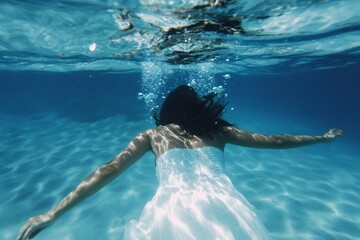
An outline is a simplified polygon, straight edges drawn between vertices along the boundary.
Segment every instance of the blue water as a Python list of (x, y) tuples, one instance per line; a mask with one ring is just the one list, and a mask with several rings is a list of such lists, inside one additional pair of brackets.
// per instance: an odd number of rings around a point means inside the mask
[[(360, 123), (360, 31), (360, 4), (356, 1), (302, 1), (280, 2), (254, 1), (248, 2), (238, 1), (224, 8), (210, 9), (219, 15), (243, 16), (242, 26), (248, 33), (188, 32), (172, 36), (175, 40), (171, 44), (160, 37), (168, 26), (184, 26), (209, 17), (201, 10), (191, 13), (192, 17), (184, 20), (174, 13), (174, 9), (186, 9), (207, 1), (180, 1), (171, 5), (168, 1), (63, 1), (44, 3), (33, 0), (25, 3), (21, 1), (1, 1), (0, 9), (0, 239), (15, 239), (19, 230), (29, 217), (46, 212), (58, 202), (95, 168), (118, 154), (137, 133), (154, 126), (149, 113), (175, 85), (192, 84), (199, 92), (222, 91), (228, 103), (225, 118), (239, 127), (251, 131), (271, 134), (282, 133), (322, 134), (332, 127), (342, 128), (346, 134), (332, 143), (285, 150), (264, 150), (228, 146), (225, 151), (227, 172), (236, 187), (255, 208), (258, 215), (273, 239), (360, 239), (360, 152), (359, 147)], [(39, 234), (36, 239), (121, 239), (125, 225), (131, 220), (138, 218), (145, 204), (155, 193), (157, 186), (153, 156), (149, 153), (111, 184), (61, 218), (50, 228)], [(131, 16), (120, 21), (116, 14), (123, 14), (126, 9)], [(121, 29), (127, 22), (134, 24), (132, 29)]]

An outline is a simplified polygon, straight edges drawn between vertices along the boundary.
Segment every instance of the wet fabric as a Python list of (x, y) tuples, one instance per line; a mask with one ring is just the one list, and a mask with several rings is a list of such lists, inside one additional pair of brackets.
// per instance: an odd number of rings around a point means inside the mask
[(197, 149), (172, 149), (166, 152), (157, 159), (156, 169), (159, 186), (155, 195), (146, 205), (138, 221), (133, 220), (126, 227), (124, 239), (154, 239), (158, 240), (169, 239), (268, 239), (267, 232), (250, 205), (243, 195), (236, 190), (231, 181), (225, 173), (223, 151), (214, 147), (206, 147)]

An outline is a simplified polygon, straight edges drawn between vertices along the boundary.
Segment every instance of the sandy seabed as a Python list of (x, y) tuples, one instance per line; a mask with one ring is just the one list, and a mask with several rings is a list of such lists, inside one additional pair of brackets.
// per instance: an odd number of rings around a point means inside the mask
[[(261, 150), (230, 146), (225, 149), (226, 168), (235, 186), (255, 208), (257, 213), (273, 239), (360, 239), (360, 171), (358, 155), (355, 150), (349, 152), (342, 141), (327, 145), (321, 144), (298, 149), (278, 150)], [(71, 120), (52, 113), (44, 113), (30, 116), (1, 115), (0, 120), (0, 191), (0, 238), (6, 240), (15, 239), (19, 230), (29, 217), (46, 212), (58, 202), (94, 169), (117, 155), (138, 132), (153, 126), (150, 121), (130, 121), (121, 115), (93, 122), (84, 122)], [(132, 219), (137, 219), (147, 201), (151, 199), (157, 188), (154, 157), (149, 152), (125, 173), (97, 194), (66, 214), (51, 227), (38, 235), (37, 239), (71, 240), (88, 239), (121, 239), (126, 224)]]

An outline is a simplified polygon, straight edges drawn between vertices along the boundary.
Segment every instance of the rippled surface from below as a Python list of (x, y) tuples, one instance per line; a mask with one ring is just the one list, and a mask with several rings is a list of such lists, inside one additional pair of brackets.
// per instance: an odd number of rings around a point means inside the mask
[(359, 64), (360, 2), (355, 0), (339, 1), (293, 1), (289, 2), (277, 1), (217, 1), (219, 4), (211, 4), (207, 1), (85, 1), (60, 1), (44, 3), (36, 0), (24, 2), (7, 0), (0, 3), (0, 69), (5, 70), (43, 70), (61, 72), (83, 70), (103, 70), (125, 72), (141, 70), (141, 63), (150, 61), (178, 66), (186, 65), (190, 69), (199, 63), (210, 62), (216, 63), (214, 72), (222, 71), (248, 73), (294, 71), (299, 71), (343, 67)]

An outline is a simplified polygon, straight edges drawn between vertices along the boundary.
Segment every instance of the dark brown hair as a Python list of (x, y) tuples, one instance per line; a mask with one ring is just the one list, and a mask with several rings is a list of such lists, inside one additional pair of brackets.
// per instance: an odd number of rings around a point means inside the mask
[(157, 126), (163, 126), (171, 123), (180, 125), (187, 132), (194, 135), (203, 136), (211, 136), (211, 134), (222, 130), (224, 126), (233, 126), (231, 124), (221, 118), (225, 108), (224, 98), (219, 96), (217, 93), (213, 92), (207, 95), (200, 97), (192, 87), (185, 85), (183, 85), (170, 92), (160, 109), (160, 113), (155, 109), (152, 114), (153, 117)]

